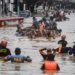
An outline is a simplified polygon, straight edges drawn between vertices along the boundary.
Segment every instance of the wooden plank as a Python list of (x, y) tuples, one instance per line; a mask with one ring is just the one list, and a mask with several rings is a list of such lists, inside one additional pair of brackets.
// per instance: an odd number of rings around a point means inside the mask
[(21, 17), (15, 17), (11, 18), (0, 18), (0, 21), (6, 21), (17, 20), (23, 20), (25, 18)]
[(19, 24), (24, 21), (24, 18), (22, 17), (14, 17), (10, 18), (0, 18), (0, 27), (2, 27), (7, 26), (5, 27), (9, 26), (13, 27), (11, 26), (17, 26), (15, 24), (11, 25), (6, 25), (5, 21), (6, 22), (7, 21), (11, 22), (9, 21), (18, 21), (18, 25)]

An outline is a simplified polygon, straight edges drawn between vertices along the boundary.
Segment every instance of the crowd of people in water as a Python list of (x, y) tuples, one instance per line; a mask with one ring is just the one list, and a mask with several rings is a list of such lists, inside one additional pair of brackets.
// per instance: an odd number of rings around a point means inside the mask
[(45, 16), (41, 17), (43, 18), (38, 21), (36, 17), (34, 16), (32, 17), (33, 23), (32, 21), (32, 26), (24, 28), (23, 27), (22, 23), (21, 21), (19, 25), (17, 25), (17, 29), (16, 34), (18, 36), (27, 36), (31, 38), (42, 37), (46, 37), (47, 39), (51, 39), (51, 38), (55, 39), (57, 37), (61, 35), (62, 29), (58, 29), (57, 27), (57, 23), (55, 22), (60, 21), (61, 21), (69, 19), (70, 18), (66, 17), (65, 13), (67, 12), (63, 11), (55, 11), (50, 13), (52, 13), (52, 15), (49, 15), (49, 13), (46, 13)]
[[(67, 47), (68, 42), (66, 40), (66, 35), (61, 35), (61, 31), (63, 30), (57, 28), (57, 26), (56, 22), (59, 17), (60, 21), (61, 19), (64, 20), (63, 16), (64, 17), (65, 17), (64, 12), (62, 17), (61, 15), (60, 17), (58, 13), (54, 14), (54, 15), (49, 17), (47, 13), (46, 16), (45, 16), (39, 21), (37, 21), (37, 19), (34, 15), (32, 19), (33, 19), (33, 23), (32, 26), (27, 28), (21, 29), (21, 24), (17, 26), (17, 34), (15, 35), (18, 35), (18, 33), (22, 36), (26, 35), (31, 37), (32, 38), (33, 36), (36, 37), (44, 36), (49, 39), (50, 38), (52, 37), (54, 39), (56, 38), (54, 37), (61, 36), (61, 38), (58, 42), (57, 44), (59, 44), (58, 48), (55, 49), (45, 48), (40, 49), (39, 52), (43, 58), (43, 63), (41, 67), (41, 70), (54, 70), (59, 71), (61, 69), (59, 65), (55, 59), (57, 53), (58, 54), (62, 54), (67, 53), (67, 54), (75, 56), (75, 45), (72, 47)], [(32, 58), (29, 56), (25, 56), (21, 54), (21, 49), (19, 47), (15, 48), (14, 53), (14, 55), (12, 54), (9, 48), (7, 48), (8, 42), (9, 41), (3, 40), (0, 42), (0, 60), (2, 60), (4, 62), (11, 61), (13, 63), (24, 63), (25, 61), (28, 62), (32, 62)]]
[[(43, 58), (43, 63), (41, 67), (41, 70), (52, 70), (59, 71), (60, 70), (60, 66), (59, 65), (55, 59), (56, 54), (62, 54), (67, 53), (67, 54), (75, 56), (75, 44), (72, 49), (72, 47), (67, 47), (68, 42), (66, 40), (66, 36), (64, 35), (62, 35), (60, 40), (58, 41), (59, 47), (57, 49), (43, 48), (39, 50), (39, 52)], [(13, 55), (10, 50), (10, 49), (7, 48), (8, 42), (9, 41), (3, 40), (0, 42), (0, 60), (2, 60), (4, 62), (11, 61), (13, 63), (24, 63), (25, 61), (28, 62), (32, 62), (32, 58), (29, 56), (25, 56), (21, 54), (21, 49), (19, 47), (15, 48), (14, 53), (16, 54)]]

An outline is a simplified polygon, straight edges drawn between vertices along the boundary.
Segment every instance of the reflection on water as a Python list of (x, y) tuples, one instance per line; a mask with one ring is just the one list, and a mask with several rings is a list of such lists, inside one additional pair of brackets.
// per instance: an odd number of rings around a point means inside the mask
[(43, 73), (47, 75), (55, 75), (59, 72), (57, 71), (53, 70), (47, 71), (46, 69)]

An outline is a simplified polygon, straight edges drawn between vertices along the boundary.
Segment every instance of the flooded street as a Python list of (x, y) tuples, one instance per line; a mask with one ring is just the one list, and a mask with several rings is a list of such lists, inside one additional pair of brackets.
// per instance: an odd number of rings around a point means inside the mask
[[(42, 58), (40, 54), (39, 53), (39, 49), (46, 47), (47, 48), (57, 48), (58, 46), (57, 42), (60, 38), (61, 37), (54, 39), (51, 40), (53, 41), (50, 41), (45, 38), (41, 38), (31, 39), (33, 40), (26, 38), (28, 37), (19, 37), (15, 36), (16, 28), (11, 27), (11, 28), (9, 27), (7, 28), (1, 28), (0, 31), (0, 39), (7, 39), (8, 41), (8, 47), (11, 51), (13, 55), (14, 53), (14, 51), (16, 47), (20, 47), (22, 50), (22, 54), (27, 55), (25, 56), (29, 55), (32, 59), (32, 63), (23, 63), (15, 64), (17, 63), (11, 64), (11, 62), (10, 61), (5, 63), (2, 63), (0, 60), (0, 75), (11, 75), (9, 74), (14, 75), (75, 75), (75, 63), (74, 58), (70, 57), (72, 56), (67, 55), (63, 54), (65, 55), (56, 55), (56, 58), (55, 59), (58, 63), (60, 67), (60, 71), (59, 72), (51, 73), (42, 73), (44, 72), (40, 70), (40, 69), (42, 65)], [(69, 20), (56, 23), (58, 24), (58, 28), (61, 28), (63, 32), (61, 33), (64, 34), (66, 35), (66, 39), (68, 42), (68, 46), (72, 47), (73, 46), (73, 42), (75, 42), (75, 14), (71, 13), (73, 14), (67, 16), (71, 19)], [(31, 24), (31, 18), (26, 19), (28, 20), (25, 19), (25, 26), (27, 26)]]

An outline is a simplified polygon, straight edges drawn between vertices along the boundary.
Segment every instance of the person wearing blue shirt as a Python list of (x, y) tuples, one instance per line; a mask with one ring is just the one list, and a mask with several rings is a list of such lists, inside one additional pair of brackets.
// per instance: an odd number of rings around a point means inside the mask
[(24, 55), (21, 55), (21, 49), (20, 48), (16, 48), (15, 51), (15, 55), (9, 55), (6, 57), (5, 57), (4, 61), (9, 61), (19, 63), (24, 63), (24, 61), (31, 62), (32, 60), (29, 56), (25, 57)]

